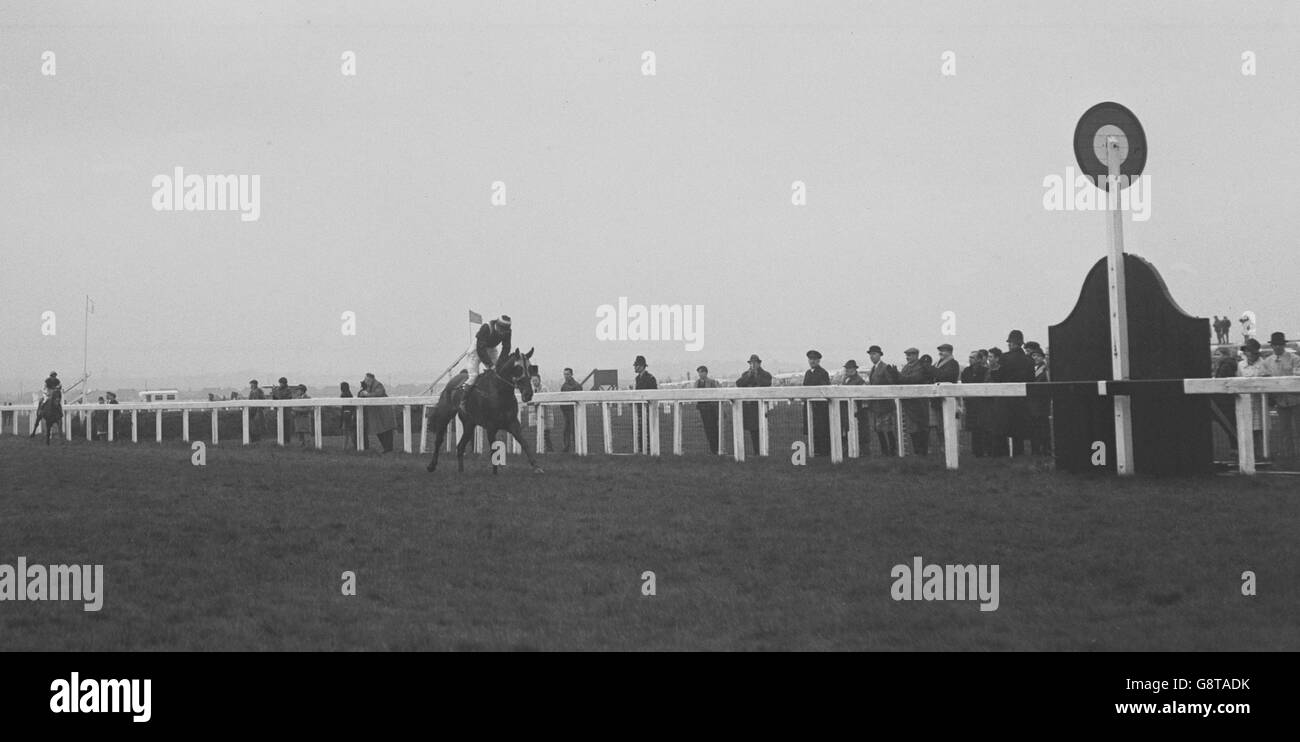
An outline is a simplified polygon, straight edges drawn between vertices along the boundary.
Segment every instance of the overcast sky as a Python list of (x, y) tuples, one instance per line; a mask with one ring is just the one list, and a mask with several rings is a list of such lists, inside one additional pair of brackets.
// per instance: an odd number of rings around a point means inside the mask
[[(1300, 4), (1268, 3), (835, 2), (327, 3), (323, 2), (4, 3), (0, 9), (0, 380), (5, 393), (36, 388), (49, 369), (75, 380), (82, 366), (83, 295), (94, 298), (88, 365), (104, 389), (127, 378), (174, 378), (254, 372), (354, 380), (371, 370), (408, 382), (428, 381), (466, 345), (466, 309), (514, 317), (517, 339), (552, 378), (562, 366), (629, 369), (640, 353), (662, 377), (708, 359), (732, 377), (755, 351), (775, 370), (800, 367), (804, 350), (816, 346), (832, 367), (878, 343), (898, 362), (903, 348), (953, 342), (961, 359), (971, 347), (1001, 344), (1011, 327), (1046, 342), (1046, 328), (1069, 314), (1088, 268), (1107, 251), (1103, 213), (1045, 210), (1043, 179), (1075, 166), (1070, 137), (1081, 113), (1103, 99), (1121, 102), (1140, 116), (1149, 141), (1150, 219), (1125, 222), (1127, 248), (1155, 262), (1182, 308), (1196, 316), (1258, 314), (1261, 332), (1300, 333), (1296, 120), (1300, 120)], [(246, 222), (235, 212), (155, 211), (153, 179), (180, 166), (188, 173), (260, 175), (260, 217)], [(622, 296), (632, 303), (704, 305), (703, 350), (688, 353), (683, 341), (597, 341), (597, 308)], [(41, 335), (44, 311), (56, 312), (57, 336)], [(806, 183), (807, 205), (791, 204), (793, 181)], [(956, 336), (940, 334), (945, 311), (956, 313)], [(356, 76), (342, 75), (342, 54), (356, 52)], [(344, 311), (356, 313), (356, 336), (341, 333)], [(506, 205), (491, 204), (495, 180), (505, 183)], [(41, 74), (45, 51), (55, 52), (56, 75)], [(940, 74), (946, 50), (955, 54), (956, 75)], [(644, 51), (655, 52), (655, 76), (642, 74)], [(1246, 51), (1255, 53), (1256, 75), (1242, 75)]]

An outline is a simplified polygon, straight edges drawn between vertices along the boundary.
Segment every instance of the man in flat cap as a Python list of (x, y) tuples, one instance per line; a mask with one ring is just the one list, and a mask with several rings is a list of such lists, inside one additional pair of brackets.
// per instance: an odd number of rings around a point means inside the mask
[[(808, 437), (808, 417), (810, 412), (813, 420), (813, 429), (810, 443), (814, 456), (830, 456), (830, 449), (829, 407), (827, 402), (819, 401), (807, 402), (802, 426), (804, 435)], [(806, 354), (809, 366), (803, 381), (803, 386), (830, 386), (830, 375), (821, 365), (822, 354), (816, 350), (808, 350)]]
[[(860, 456), (868, 455), (870, 442), (869, 431), (869, 414), (867, 402), (854, 401), (850, 405), (851, 410), (858, 423), (858, 447)], [(850, 359), (844, 365), (844, 375), (841, 385), (867, 385), (867, 381), (859, 372), (859, 367), (856, 360)], [(848, 421), (846, 417), (842, 422), (841, 429), (844, 450), (847, 450)]]
[[(697, 402), (697, 407), (708, 443), (710, 453), (714, 454), (718, 453), (719, 434), (720, 402), (703, 402)], [(698, 377), (694, 385), (695, 388), (704, 389), (720, 388), (717, 380), (710, 377), (708, 368), (702, 365), (697, 368)]]
[[(772, 375), (760, 366), (762, 362), (757, 354), (752, 354), (748, 359), (749, 367), (736, 381), (736, 387), (740, 388), (751, 387), (772, 387)], [(749, 432), (752, 446), (756, 454), (760, 451), (759, 420), (759, 402), (746, 402), (742, 404), (743, 414), (743, 428)]]
[[(928, 456), (929, 428), (929, 401), (925, 399), (903, 399), (902, 404), (905, 427), (911, 441), (914, 455)], [(933, 383), (932, 366), (928, 368), (919, 360), (919, 349), (914, 347), (904, 350), (906, 363), (900, 370), (900, 384), (923, 385)]]
[[(895, 401), (891, 400), (876, 400), (869, 403), (882, 455), (895, 457), (898, 453), (897, 427)], [(866, 377), (869, 385), (892, 385), (900, 383), (900, 374), (896, 367), (883, 361), (883, 352), (880, 346), (872, 345), (867, 351), (872, 363)]]
[[(962, 398), (964, 413), (964, 421), (965, 429), (970, 432), (971, 447), (974, 457), (984, 457), (988, 452), (990, 447), (985, 410), (987, 400), (973, 397)], [(960, 372), (960, 381), (964, 384), (979, 384), (988, 382), (988, 369), (987, 364), (988, 350), (978, 349), (970, 352), (968, 366)]]
[[(959, 383), (961, 370), (959, 364), (953, 356), (953, 345), (946, 343), (937, 346), (939, 358), (934, 362), (930, 371), (935, 383)], [(943, 401), (940, 397), (930, 400), (932, 418), (939, 421), (937, 427), (940, 448), (942, 446), (943, 436), (945, 432), (942, 422), (943, 418), (942, 409)]]

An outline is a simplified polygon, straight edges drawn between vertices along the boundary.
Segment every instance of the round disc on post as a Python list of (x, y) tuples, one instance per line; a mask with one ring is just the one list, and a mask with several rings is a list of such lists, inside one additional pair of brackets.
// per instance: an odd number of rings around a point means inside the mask
[(1119, 140), (1121, 160), (1120, 174), (1127, 177), (1121, 182), (1121, 190), (1143, 172), (1147, 156), (1147, 145), (1144, 130), (1135, 115), (1124, 106), (1113, 102), (1104, 102), (1093, 106), (1085, 112), (1076, 125), (1073, 141), (1076, 160), (1082, 172), (1091, 177), (1094, 183), (1106, 185), (1108, 176), (1106, 149), (1108, 138), (1113, 137)]

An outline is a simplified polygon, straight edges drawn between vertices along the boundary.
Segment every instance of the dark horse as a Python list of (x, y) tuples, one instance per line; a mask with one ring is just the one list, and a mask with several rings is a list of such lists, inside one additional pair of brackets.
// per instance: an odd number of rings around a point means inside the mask
[(45, 422), (45, 433), (46, 445), (50, 443), (52, 426), (57, 425), (63, 434), (63, 410), (61, 402), (61, 391), (56, 389), (51, 392), (50, 397), (40, 403), (36, 412), (34, 426), (29, 438), (34, 437), (42, 422)]
[[(543, 473), (523, 438), (518, 418), (518, 406), (514, 391), (519, 390), (525, 403), (531, 401), (533, 392), (528, 372), (529, 363), (533, 350), (521, 355), (517, 349), (496, 364), (495, 368), (482, 371), (471, 390), (464, 389), (459, 375), (451, 381), (443, 391), (431, 415), (431, 424), (436, 432), (436, 439), (427, 471), (436, 471), (440, 451), (444, 443), (448, 426), (456, 415), (463, 423), (463, 432), (457, 447), (458, 472), (463, 472), (465, 451), (477, 426), (486, 430), (490, 448), (499, 430), (508, 431), (519, 443), (535, 473)], [(497, 473), (498, 467), (493, 464), (493, 474)]]

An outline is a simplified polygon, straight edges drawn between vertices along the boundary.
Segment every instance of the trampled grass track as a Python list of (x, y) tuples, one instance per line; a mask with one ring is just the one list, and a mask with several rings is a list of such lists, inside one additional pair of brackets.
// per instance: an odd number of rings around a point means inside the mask
[[(535, 476), (514, 464), (493, 478), (482, 458), (469, 458), (465, 475), (456, 475), (452, 456), (434, 476), (423, 472), (424, 458), (255, 447), (208, 447), (207, 467), (194, 467), (185, 444), (73, 443), (49, 447), (5, 436), (0, 444), (0, 563), (104, 563), (104, 607), (96, 614), (76, 603), (0, 601), (0, 650), (467, 649), (1298, 650), (1300, 488), (1292, 477), (1122, 481), (1057, 474), (1032, 461), (965, 460), (959, 472), (946, 472), (938, 461), (858, 460), (833, 468), (824, 459), (798, 469), (785, 458), (740, 463), (711, 457), (543, 456), (547, 474)], [(983, 613), (975, 602), (894, 602), (889, 569), (918, 555), (928, 563), (1000, 564), (1000, 607)], [(1241, 572), (1255, 571), (1259, 595), (1241, 596)], [(357, 573), (357, 597), (340, 594), (342, 571)], [(657, 596), (641, 596), (641, 573), (656, 572)]]

